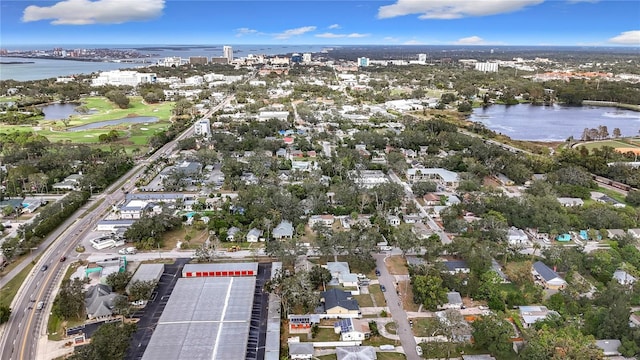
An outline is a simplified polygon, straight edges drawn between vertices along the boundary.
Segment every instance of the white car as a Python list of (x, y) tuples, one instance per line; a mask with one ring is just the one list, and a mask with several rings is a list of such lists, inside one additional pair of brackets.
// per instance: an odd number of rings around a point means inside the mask
[(416, 347), (416, 351), (418, 355), (418, 356), (422, 356), (423, 354), (421, 347), (418, 344)]

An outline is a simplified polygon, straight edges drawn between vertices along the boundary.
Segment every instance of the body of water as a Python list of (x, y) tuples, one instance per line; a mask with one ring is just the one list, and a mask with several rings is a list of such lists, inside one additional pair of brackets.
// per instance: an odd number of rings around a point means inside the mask
[[(0, 57), (0, 61), (33, 62), (21, 64), (0, 64), (0, 80), (6, 80), (11, 79), (19, 81), (37, 80), (77, 74), (88, 74), (96, 72), (127, 68), (133, 68), (155, 64), (158, 59), (175, 56), (187, 59), (192, 56), (223, 57), (222, 45), (87, 45), (63, 45), (57, 46), (67, 49), (85, 48), (89, 49), (102, 48), (125, 49), (134, 49), (142, 54), (152, 56), (140, 60), (148, 63), (87, 62), (81, 61), (29, 58)], [(234, 58), (245, 57), (249, 54), (278, 55), (309, 52), (316, 53), (326, 48), (326, 46), (312, 45), (232, 45), (234, 52)], [(6, 50), (50, 50), (53, 46), (47, 45), (38, 46), (34, 45), (26, 47), (7, 47)]]
[(44, 120), (58, 120), (65, 119), (74, 114), (78, 114), (75, 109), (79, 104), (69, 103), (61, 104), (63, 103), (54, 103), (56, 104), (51, 104), (40, 107), (44, 114)]
[(640, 112), (609, 107), (597, 107), (591, 106), (571, 107), (559, 105), (547, 106), (540, 106), (525, 104), (520, 104), (511, 106), (499, 105), (494, 105), (484, 108), (475, 108), (469, 120), (482, 123), (488, 128), (496, 132), (506, 135), (515, 140), (548, 141), (563, 141), (572, 135), (575, 139), (580, 139), (585, 128), (596, 128), (601, 125), (607, 127), (611, 135), (614, 128), (620, 128), (622, 136), (632, 136), (637, 135), (640, 129)]
[(134, 124), (141, 123), (148, 123), (157, 122), (159, 118), (153, 117), (130, 117), (126, 118), (96, 122), (79, 126), (72, 127), (67, 129), (67, 131), (79, 131), (92, 129), (96, 129), (108, 126), (118, 125), (124, 123)]

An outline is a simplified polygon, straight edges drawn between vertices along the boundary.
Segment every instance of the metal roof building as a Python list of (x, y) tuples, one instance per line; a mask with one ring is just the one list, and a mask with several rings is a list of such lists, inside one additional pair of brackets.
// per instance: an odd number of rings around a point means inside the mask
[(256, 276), (258, 271), (258, 263), (253, 262), (251, 263), (222, 263), (200, 264), (186, 264), (182, 271), (182, 276), (186, 278), (199, 277), (210, 277), (243, 276)]
[(141, 264), (137, 269), (126, 288), (127, 293), (131, 285), (136, 281), (159, 281), (164, 271), (164, 264)]
[(143, 356), (142, 360), (213, 360), (217, 359), (232, 360), (244, 360), (246, 355), (256, 278), (252, 276), (244, 277), (195, 277), (178, 280)]

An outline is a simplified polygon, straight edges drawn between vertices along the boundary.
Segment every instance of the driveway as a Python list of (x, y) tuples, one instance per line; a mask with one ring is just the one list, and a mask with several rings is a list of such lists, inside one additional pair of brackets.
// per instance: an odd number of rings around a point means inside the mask
[(387, 290), (384, 295), (387, 302), (387, 306), (392, 317), (395, 321), (397, 326), (397, 333), (407, 358), (407, 360), (416, 360), (420, 359), (416, 351), (416, 342), (411, 330), (406, 313), (401, 306), (400, 298), (398, 296), (395, 290), (395, 277), (389, 273), (385, 264), (386, 254), (377, 254), (373, 256), (376, 258), (377, 269), (380, 271), (380, 276), (378, 277), (380, 284), (385, 286)]

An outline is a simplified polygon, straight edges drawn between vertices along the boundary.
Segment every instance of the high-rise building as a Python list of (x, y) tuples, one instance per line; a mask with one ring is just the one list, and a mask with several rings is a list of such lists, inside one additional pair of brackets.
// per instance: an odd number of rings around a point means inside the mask
[(422, 54), (418, 54), (418, 61), (422, 63), (426, 63), (427, 57), (427, 55), (423, 53)]
[(305, 63), (310, 63), (311, 61), (311, 53), (304, 53), (302, 56), (302, 61)]
[(302, 61), (302, 56), (298, 53), (294, 53), (293, 55), (292, 53), (291, 62), (294, 63), (301, 63)]
[(223, 57), (227, 59), (230, 64), (233, 60), (233, 50), (231, 46), (223, 46)]
[(361, 57), (357, 59), (357, 63), (359, 67), (368, 67), (369, 65), (369, 58), (363, 57)]

